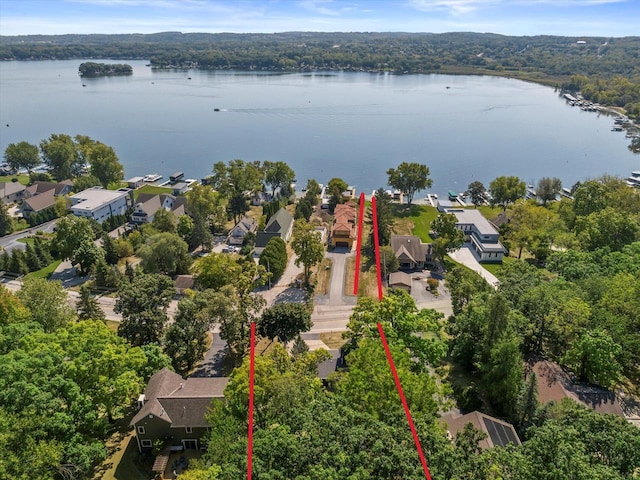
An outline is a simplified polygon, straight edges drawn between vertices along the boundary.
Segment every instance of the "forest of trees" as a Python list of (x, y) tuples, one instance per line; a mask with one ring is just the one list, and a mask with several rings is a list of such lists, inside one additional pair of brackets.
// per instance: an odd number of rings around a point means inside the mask
[(133, 71), (132, 67), (127, 64), (109, 64), (90, 62), (85, 62), (80, 64), (79, 69), (80, 76), (92, 77), (116, 75), (131, 75)]

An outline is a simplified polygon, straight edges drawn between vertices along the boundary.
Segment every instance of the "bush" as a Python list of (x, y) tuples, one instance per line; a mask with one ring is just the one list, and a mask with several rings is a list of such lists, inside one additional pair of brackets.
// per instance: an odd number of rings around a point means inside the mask
[(287, 264), (288, 259), (285, 242), (279, 237), (273, 237), (268, 242), (260, 257), (259, 263), (267, 269), (271, 274), (271, 281), (273, 282), (278, 280), (283, 274)]
[(429, 289), (433, 294), (437, 294), (438, 290), (439, 282), (437, 279), (432, 278), (428, 278), (427, 280), (427, 284)]

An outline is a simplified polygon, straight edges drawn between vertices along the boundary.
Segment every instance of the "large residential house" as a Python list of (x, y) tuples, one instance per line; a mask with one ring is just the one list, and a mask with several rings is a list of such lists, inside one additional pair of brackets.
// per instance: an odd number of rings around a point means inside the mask
[(293, 228), (294, 220), (293, 216), (283, 208), (280, 208), (268, 221), (263, 231), (257, 232), (255, 246), (258, 249), (263, 249), (271, 238), (275, 236), (278, 236), (287, 242), (291, 236)]
[(409, 270), (421, 270), (428, 264), (432, 262), (432, 244), (428, 244), (422, 243), (420, 237), (413, 235), (391, 235), (390, 243), (391, 248), (399, 262), (399, 268)]
[(230, 245), (234, 245), (238, 246), (242, 245), (245, 237), (249, 233), (255, 233), (257, 228), (257, 224), (255, 220), (248, 216), (244, 216), (231, 230), (228, 237), (227, 242)]
[(70, 180), (64, 180), (60, 182), (35, 181), (31, 186), (27, 186), (22, 198), (27, 198), (39, 195), (48, 191), (53, 190), (55, 197), (70, 194), (73, 189), (73, 182)]
[(38, 213), (53, 207), (55, 202), (55, 197), (67, 195), (73, 190), (73, 182), (70, 180), (65, 180), (57, 183), (42, 181), (37, 181), (26, 188), (23, 194), (23, 202), (21, 206), (22, 215), (26, 218), (33, 214)]
[(29, 218), (33, 214), (35, 214), (53, 207), (55, 202), (54, 190), (52, 189), (23, 200), (21, 207), (22, 214), (25, 218)]
[(204, 415), (215, 399), (220, 400), (224, 398), (224, 390), (228, 382), (228, 377), (208, 377), (183, 379), (180, 375), (164, 368), (152, 376), (144, 392), (138, 400), (139, 410), (130, 422), (130, 426), (134, 427), (139, 452), (152, 449), (154, 441), (161, 440), (170, 450), (199, 449), (206, 447), (200, 440), (209, 427)]
[(6, 204), (16, 202), (21, 199), (26, 187), (18, 182), (0, 182), (0, 201)]
[(186, 197), (176, 197), (170, 194), (139, 194), (131, 218), (132, 222), (138, 224), (152, 223), (157, 210), (164, 209), (171, 212), (177, 217), (185, 214), (186, 202)]
[(72, 203), (70, 208), (70, 212), (77, 216), (95, 219), (98, 223), (102, 223), (109, 218), (116, 215), (124, 215), (133, 202), (133, 191), (127, 188), (122, 188), (114, 191), (105, 189), (101, 187), (92, 187), (69, 197)]
[(337, 204), (334, 210), (334, 222), (331, 231), (331, 246), (336, 247), (346, 247), (351, 249), (356, 238), (356, 209), (353, 203), (348, 203), (344, 204)]
[(516, 446), (521, 444), (520, 440), (513, 426), (509, 423), (487, 415), (478, 411), (474, 411), (465, 415), (459, 416), (448, 414), (441, 417), (440, 422), (446, 425), (449, 435), (454, 439), (464, 428), (466, 424), (471, 423), (475, 428), (484, 432), (488, 436), (477, 444), (482, 449), (486, 449), (496, 447), (504, 447), (510, 443)]
[(471, 244), (471, 248), (478, 258), (479, 261), (488, 263), (501, 262), (506, 250), (499, 241), (499, 234), (497, 230), (478, 210), (472, 209), (461, 209), (454, 208), (450, 209), (445, 209), (446, 213), (453, 214), (457, 217), (456, 227), (464, 232), (466, 236), (466, 241)]

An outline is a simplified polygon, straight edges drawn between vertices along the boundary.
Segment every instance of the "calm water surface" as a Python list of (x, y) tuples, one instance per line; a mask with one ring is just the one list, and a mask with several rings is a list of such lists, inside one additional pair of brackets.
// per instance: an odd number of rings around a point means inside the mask
[(142, 61), (127, 62), (134, 67), (134, 76), (81, 79), (76, 72), (81, 61), (76, 61), (0, 62), (0, 148), (3, 152), (8, 144), (24, 140), (37, 144), (52, 133), (86, 134), (115, 148), (128, 177), (153, 173), (167, 175), (181, 170), (191, 179), (208, 175), (214, 162), (240, 158), (246, 160), (284, 160), (295, 170), (299, 185), (312, 177), (323, 183), (337, 176), (367, 192), (386, 184), (386, 170), (404, 161), (426, 163), (430, 168), (434, 192), (461, 191), (473, 180), (487, 182), (500, 175), (516, 175), (533, 184), (542, 176), (558, 176), (566, 187), (575, 182), (606, 173), (626, 177), (633, 170), (640, 170), (640, 157), (628, 151), (624, 133), (611, 132), (612, 118), (569, 106), (550, 88), (524, 82), (494, 77), (430, 75), (397, 76), (360, 73), (284, 74), (190, 71), (153, 71)]

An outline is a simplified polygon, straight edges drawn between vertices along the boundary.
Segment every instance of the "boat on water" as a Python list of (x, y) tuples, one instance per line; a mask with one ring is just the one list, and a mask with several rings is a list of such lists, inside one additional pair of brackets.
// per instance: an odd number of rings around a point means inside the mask
[(628, 185), (636, 188), (640, 188), (640, 171), (634, 171), (630, 174), (632, 175), (626, 179), (627, 186)]
[(153, 183), (163, 178), (163, 176), (162, 175), (154, 174), (148, 174), (143, 177), (143, 182), (148, 183)]

